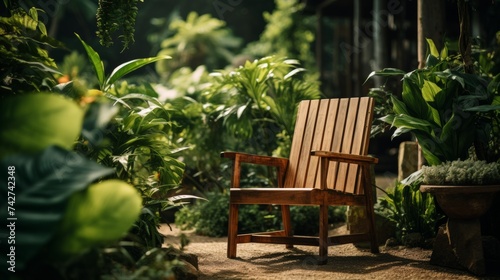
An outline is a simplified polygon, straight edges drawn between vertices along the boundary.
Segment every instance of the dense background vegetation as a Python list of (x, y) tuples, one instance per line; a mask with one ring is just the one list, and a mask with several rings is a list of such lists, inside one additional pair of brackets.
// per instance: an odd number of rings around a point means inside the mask
[[(2, 9), (0, 27), (0, 67), (1, 73), (0, 98), (4, 99), (50, 91), (68, 99), (85, 112), (82, 122), (76, 125), (81, 131), (78, 141), (67, 147), (73, 153), (105, 169), (109, 178), (121, 180), (134, 187), (142, 199), (142, 208), (138, 218), (121, 240), (86, 247), (86, 252), (70, 262), (51, 263), (51, 273), (59, 273), (68, 278), (85, 270), (91, 279), (94, 274), (106, 274), (111, 278), (125, 275), (139, 278), (159, 279), (181, 269), (182, 263), (163, 261), (171, 251), (161, 250), (163, 239), (157, 228), (161, 222), (177, 222), (180, 227), (195, 227), (198, 233), (215, 236), (225, 235), (227, 228), (227, 188), (230, 184), (229, 163), (220, 159), (219, 153), (225, 149), (268, 155), (287, 156), (293, 131), (296, 104), (304, 99), (322, 98), (312, 48), (315, 30), (314, 18), (303, 13), (303, 5), (294, 0), (258, 1), (164, 1), (158, 0), (130, 1), (138, 10), (135, 27), (128, 23), (111, 34), (96, 33), (100, 25), (95, 23), (98, 18), (117, 23), (116, 19), (99, 9), (112, 2), (87, 0), (55, 1), (52, 6), (36, 1), (5, 1), (24, 8), (35, 4), (39, 10)], [(410, 232), (421, 232), (424, 239), (432, 236), (437, 215), (434, 210), (432, 197), (420, 194), (416, 186), (406, 186), (396, 183), (379, 204), (378, 212), (394, 222), (398, 229), (396, 236), (401, 243)], [(279, 214), (273, 207), (247, 207), (241, 214), (242, 231), (264, 230), (249, 221), (262, 220), (269, 230), (280, 227)], [(293, 221), (297, 233), (314, 233), (317, 219), (310, 219), (318, 209), (313, 207), (292, 207)], [(245, 184), (255, 186), (272, 186), (275, 182), (269, 179), (270, 170), (247, 166), (244, 171)], [(331, 208), (331, 223), (343, 221), (345, 208)], [(2, 136), (2, 144), (14, 142), (11, 138)], [(42, 260), (46, 250), (36, 257)], [(171, 216), (177, 211), (177, 221)]]

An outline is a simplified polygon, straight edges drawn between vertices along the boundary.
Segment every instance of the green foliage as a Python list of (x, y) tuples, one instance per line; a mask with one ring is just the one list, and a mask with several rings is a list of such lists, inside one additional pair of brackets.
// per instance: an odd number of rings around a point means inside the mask
[[(300, 68), (297, 60), (272, 57), (266, 57), (252, 62), (247, 61), (244, 65), (229, 71), (222, 71), (213, 74), (214, 80), (207, 90), (207, 94), (218, 100), (222, 104), (216, 108), (217, 119), (221, 119), (226, 130), (241, 140), (245, 149), (259, 147), (266, 154), (271, 154), (273, 150), (277, 148), (276, 144), (280, 141), (283, 148), (281, 151), (283, 156), (287, 154), (293, 132), (297, 106), (301, 100), (320, 98), (319, 83), (307, 81), (299, 74), (306, 69)], [(280, 138), (275, 140), (276, 135)]]
[(238, 48), (241, 43), (240, 39), (233, 36), (224, 21), (214, 18), (210, 14), (199, 15), (195, 12), (190, 12), (185, 21), (181, 19), (174, 19), (170, 24), (168, 28), (171, 35), (161, 42), (161, 49), (158, 54), (160, 56), (170, 56), (174, 58), (168, 64), (161, 60), (157, 64), (157, 72), (165, 79), (175, 70), (182, 67), (190, 67), (192, 70), (201, 65), (205, 65), (209, 70), (225, 67), (232, 59), (234, 55), (233, 51)]
[(142, 201), (140, 195), (134, 187), (120, 180), (112, 179), (92, 184), (82, 191), (76, 192), (69, 199), (63, 218), (57, 228), (57, 232), (47, 247), (47, 251), (50, 252), (52, 258), (62, 260), (81, 254), (94, 247), (109, 244), (123, 238), (137, 219), (142, 205)]
[[(2, 134), (0, 138), (5, 153), (0, 156), (2, 168), (12, 172), (0, 175), (4, 181), (12, 182), (9, 188), (3, 189), (4, 197), (15, 195), (15, 200), (11, 202), (5, 201), (1, 207), (12, 208), (11, 215), (16, 217), (16, 251), (16, 269), (29, 272), (34, 266), (53, 265), (55, 261), (61, 266), (66, 266), (71, 261), (97, 246), (109, 245), (125, 235), (138, 216), (141, 203), (141, 199), (136, 190), (124, 182), (116, 180), (102, 180), (114, 173), (113, 169), (102, 166), (76, 153), (71, 151), (82, 130), (83, 111), (71, 101), (60, 95), (44, 93), (34, 93), (7, 97), (3, 103), (0, 117), (5, 123), (14, 125), (5, 130), (10, 134)], [(8, 236), (7, 228), (2, 228), (0, 235)], [(7, 243), (3, 243), (1, 248), (7, 251)], [(3, 219), (7, 220), (7, 212), (2, 212)], [(37, 139), (37, 143), (25, 139)], [(6, 260), (2, 259), (2, 265), (7, 264)], [(13, 135), (18, 144), (14, 144)]]
[(272, 13), (265, 12), (264, 17), (267, 23), (265, 29), (261, 35), (259, 41), (248, 44), (243, 52), (257, 58), (272, 55), (280, 57), (290, 57), (297, 58), (306, 68), (312, 70), (315, 66), (314, 55), (311, 49), (315, 39), (316, 23), (314, 17), (304, 15), (303, 11), (305, 7), (305, 3), (297, 0), (275, 0), (276, 8)]
[(143, 200), (144, 209), (137, 224), (132, 232), (137, 234), (146, 246), (160, 247), (163, 241), (157, 230), (159, 223), (158, 217), (161, 210), (176, 204), (175, 199), (168, 199), (167, 193), (179, 187), (184, 171), (184, 164), (176, 158), (177, 148), (170, 138), (170, 131), (173, 124), (169, 119), (169, 111), (163, 108), (157, 100), (145, 94), (133, 94), (125, 93), (123, 97), (116, 99), (121, 105), (107, 126), (102, 130), (98, 130), (99, 137), (89, 138), (83, 138), (77, 145), (78, 150), (100, 163), (115, 169), (117, 177), (133, 185), (139, 190)]
[(224, 130), (221, 123), (212, 113), (221, 101), (215, 99), (211, 99), (203, 93), (210, 79), (205, 67), (201, 66), (192, 71), (189, 67), (184, 67), (174, 71), (169, 80), (167, 94), (175, 97), (166, 101), (165, 107), (172, 111), (171, 120), (178, 125), (172, 127), (173, 137), (178, 145), (190, 148), (179, 151), (179, 155), (185, 164), (186, 170), (184, 176), (183, 186), (187, 189), (191, 189), (203, 192), (221, 188), (219, 180), (221, 169), (220, 151), (231, 141)]
[(394, 223), (396, 227), (396, 237), (398, 241), (404, 244), (404, 240), (407, 235), (411, 233), (419, 233), (424, 238), (431, 238), (435, 236), (436, 232), (436, 222), (441, 218), (436, 209), (434, 198), (431, 194), (419, 192), (420, 184), (405, 185), (400, 182), (396, 182), (394, 188), (390, 188), (386, 190), (385, 196), (379, 198), (378, 202), (375, 206), (375, 211)]
[(373, 138), (388, 131), (392, 126), (386, 122), (380, 120), (380, 118), (393, 113), (393, 106), (391, 97), (392, 93), (384, 86), (382, 86), (378, 88), (370, 88), (368, 95), (369, 96), (375, 99), (374, 116), (374, 121), (373, 119), (370, 135), (371, 138)]
[[(294, 234), (299, 235), (317, 235), (319, 230), (319, 206), (291, 206), (290, 209)], [(329, 220), (328, 218), (329, 224), (340, 223), (346, 222), (345, 221), (346, 206), (331, 206), (328, 210)]]
[[(142, 67), (168, 57), (155, 57), (131, 60), (115, 67), (109, 76), (105, 74), (103, 63), (98, 53), (80, 39), (95, 70), (100, 89), (101, 97), (98, 103), (90, 106), (95, 112), (95, 116), (103, 115), (108, 116), (103, 120), (94, 121), (100, 126), (97, 130), (80, 140), (76, 149), (90, 158), (104, 165), (115, 168), (117, 177), (133, 185), (141, 194), (144, 208), (137, 222), (130, 232), (135, 236), (130, 237), (147, 248), (162, 246), (163, 238), (158, 231), (159, 223), (159, 213), (164, 210), (180, 203), (175, 197), (170, 197), (170, 192), (180, 187), (184, 171), (185, 164), (177, 159), (176, 153), (183, 149), (176, 145), (172, 136), (172, 129), (178, 125), (169, 119), (175, 110), (170, 109), (157, 99), (158, 95), (150, 84), (134, 85), (123, 81), (120, 85), (116, 82), (126, 75)], [(109, 100), (113, 100), (116, 105), (109, 105)], [(104, 105), (100, 106), (101, 101)]]
[(58, 66), (59, 69), (62, 75), (58, 80), (60, 84), (61, 83), (77, 80), (82, 83), (88, 88), (98, 83), (95, 75), (86, 55), (87, 54), (82, 54), (75, 50), (69, 54), (64, 57), (62, 62)]
[(423, 166), (421, 170), (422, 174), (422, 181), (424, 184), (437, 185), (479, 185), (500, 184), (500, 163), (496, 162), (488, 163), (485, 161), (470, 159), (466, 160), (461, 160), (444, 162), (438, 165), (432, 166)]
[(209, 236), (218, 237), (227, 235), (227, 232), (229, 196), (227, 192), (210, 192), (206, 194), (207, 203), (201, 200), (197, 201), (190, 206), (182, 207), (175, 215), (175, 223), (183, 230), (196, 228), (196, 233), (199, 234)]
[(149, 64), (165, 59), (171, 58), (167, 56), (161, 56), (138, 59), (135, 59), (121, 64), (113, 69), (109, 76), (106, 76), (105, 71), (104, 64), (99, 55), (93, 48), (82, 40), (78, 34), (76, 34), (83, 46), (94, 69), (99, 85), (101, 91), (105, 92), (109, 91), (115, 82), (122, 78), (126, 75), (139, 69)]
[[(175, 222), (181, 229), (194, 229), (197, 234), (216, 237), (227, 236), (227, 232), (229, 211), (229, 192), (211, 192), (206, 194), (206, 200), (199, 200), (193, 204), (182, 208), (176, 213)], [(281, 220), (281, 212), (279, 206), (265, 205), (240, 205), (239, 212), (239, 224), (238, 222), (239, 233), (263, 232), (267, 231), (278, 230), (282, 227)], [(290, 209), (293, 229), (295, 234), (304, 235), (313, 235), (318, 233), (319, 225), (319, 207), (309, 206), (291, 206)], [(329, 207), (329, 223), (345, 222), (345, 207)]]
[(407, 73), (401, 70), (390, 68), (372, 72), (368, 78), (375, 76), (403, 76), (401, 99), (391, 94), (392, 111), (380, 119), (396, 128), (392, 137), (396, 137), (404, 133), (411, 132), (418, 140), (425, 158), (430, 165), (435, 165), (445, 161), (467, 158), (469, 149), (477, 138), (476, 128), (484, 126), (489, 120), (480, 116), (482, 114), (496, 110), (500, 108), (496, 103), (498, 98), (498, 84), (494, 79), (490, 81), (481, 76), (464, 72), (463, 66), (456, 57), (449, 57), (446, 46), (441, 52), (437, 51), (432, 41), (428, 40), (431, 51), (425, 68), (417, 69)]
[[(318, 84), (305, 81), (302, 75), (305, 71), (297, 65), (297, 61), (268, 57), (248, 63), (236, 69), (209, 74), (204, 67), (199, 67), (194, 71), (187, 67), (179, 69), (171, 75), (165, 92), (175, 98), (168, 100), (166, 107), (172, 110), (171, 120), (179, 125), (172, 129), (178, 144), (189, 148), (180, 152), (186, 167), (184, 185), (193, 188), (202, 193), (224, 188), (220, 178), (229, 167), (227, 162), (222, 163), (219, 155), (221, 150), (241, 150), (261, 154), (270, 154), (274, 152), (281, 155), (287, 155), (291, 143), (289, 134), (293, 132), (293, 127), (296, 108), (300, 100), (319, 98)], [(257, 173), (256, 167), (250, 167), (245, 174)]]
[[(0, 205), (7, 210), (7, 206), (12, 207), (17, 219), (16, 226), (16, 250), (23, 253), (16, 254), (16, 267), (20, 270), (24, 269), (34, 257), (39, 257), (43, 261), (50, 256), (56, 257), (56, 252), (42, 252), (52, 238), (56, 236), (61, 228), (59, 227), (71, 197), (78, 192), (86, 189), (88, 185), (104, 176), (112, 174), (113, 170), (105, 168), (70, 151), (54, 146), (49, 146), (39, 152), (31, 155), (24, 155), (18, 154), (2, 158), (1, 165), (4, 170), (8, 170), (8, 166), (14, 166), (13, 178), (15, 176), (15, 183), (11, 189), (4, 188), (2, 197), (7, 197), (7, 191), (16, 193), (15, 204), (7, 204), (7, 199)], [(4, 227), (0, 231), (1, 236), (8, 236), (8, 228)], [(2, 242), (2, 250), (9, 251), (7, 242)], [(5, 221), (7, 218), (7, 211), (2, 211), (1, 216)], [(6, 182), (8, 173), (4, 172), (0, 177)], [(6, 255), (2, 254), (2, 265), (6, 266)], [(100, 221), (94, 220), (97, 226)], [(76, 257), (77, 253), (70, 256)], [(89, 245), (84, 249), (90, 249)]]
[(112, 34), (122, 28), (123, 35), (121, 35), (123, 45), (123, 49), (128, 48), (129, 44), (134, 43), (135, 23), (138, 11), (137, 5), (140, 0), (99, 0), (97, 11), (97, 35), (100, 40), (101, 45), (108, 47), (113, 44)]
[(99, 279), (105, 280), (124, 279), (151, 280), (173, 279), (177, 279), (186, 274), (183, 274), (184, 268), (184, 263), (176, 258), (172, 258), (172, 254), (169, 250), (165, 250), (158, 248), (149, 249), (139, 260), (129, 260), (126, 258), (123, 259), (115, 256), (120, 254), (117, 254), (112, 258), (114, 261), (109, 263), (109, 266), (113, 268), (109, 273), (99, 275)]
[(28, 13), (19, 8), (11, 11), (10, 17), (0, 17), (0, 61), (0, 92), (1, 96), (8, 94), (42, 91), (47, 91), (57, 83), (53, 75), (58, 74), (53, 59), (49, 57), (48, 48), (60, 47), (61, 43), (48, 36), (45, 25), (38, 18), (38, 10), (32, 7)]
[(9, 97), (4, 99), (0, 105), (0, 120), (3, 124), (3, 128), (0, 132), (0, 158), (12, 154), (38, 152), (50, 145), (57, 145), (66, 149), (71, 149), (80, 134), (84, 115), (84, 111), (73, 101), (60, 95), (51, 93), (37, 93)]

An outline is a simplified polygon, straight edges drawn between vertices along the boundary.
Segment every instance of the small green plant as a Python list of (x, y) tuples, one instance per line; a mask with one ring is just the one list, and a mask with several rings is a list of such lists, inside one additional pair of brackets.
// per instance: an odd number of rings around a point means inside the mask
[(378, 202), (375, 206), (376, 212), (385, 217), (394, 223), (396, 227), (396, 238), (399, 242), (404, 244), (404, 240), (407, 235), (411, 233), (419, 233), (423, 239), (435, 237), (436, 231), (436, 223), (441, 218), (437, 212), (433, 196), (419, 191), (419, 184), (406, 185), (396, 181), (394, 188), (390, 188), (385, 191), (385, 196), (379, 198)]
[(485, 161), (470, 159), (466, 160), (461, 160), (444, 162), (439, 165), (431, 166), (423, 166), (421, 170), (422, 174), (422, 181), (424, 184), (435, 185), (477, 185), (500, 184), (500, 163), (494, 162), (489, 164)]

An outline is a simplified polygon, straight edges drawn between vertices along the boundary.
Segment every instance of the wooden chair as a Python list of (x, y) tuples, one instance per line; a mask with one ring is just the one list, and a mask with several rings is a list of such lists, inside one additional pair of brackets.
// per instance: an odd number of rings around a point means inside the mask
[[(261, 156), (235, 152), (223, 152), (220, 156), (234, 160), (230, 196), (227, 258), (236, 258), (237, 244), (250, 242), (286, 244), (287, 249), (296, 245), (304, 245), (319, 246), (319, 264), (327, 264), (328, 246), (369, 240), (372, 253), (379, 253), (374, 227), (373, 195), (370, 165), (377, 163), (378, 159), (367, 156), (370, 130), (373, 114), (374, 99), (367, 97), (354, 98), (328, 99), (302, 101), (299, 106), (289, 159), (266, 156)], [(240, 204), (272, 204), (281, 205), (283, 222), (283, 230), (248, 234), (238, 234), (238, 208)], [(368, 232), (345, 235), (329, 236), (328, 209), (329, 205), (358, 205), (365, 206), (368, 222)], [(319, 236), (297, 236), (292, 233), (289, 205), (320, 205), (319, 221)], [(257, 164), (276, 167), (278, 188), (240, 188), (240, 167), (242, 163)]]

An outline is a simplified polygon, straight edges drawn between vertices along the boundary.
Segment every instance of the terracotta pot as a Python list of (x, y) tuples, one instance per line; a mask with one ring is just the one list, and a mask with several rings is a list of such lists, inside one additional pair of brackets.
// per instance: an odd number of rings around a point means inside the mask
[(421, 185), (420, 191), (434, 194), (435, 197), (438, 203), (448, 218), (457, 219), (476, 219), (482, 216), (490, 207), (494, 197), (493, 193), (500, 191), (500, 185), (481, 185), (459, 186), (431, 185)]

